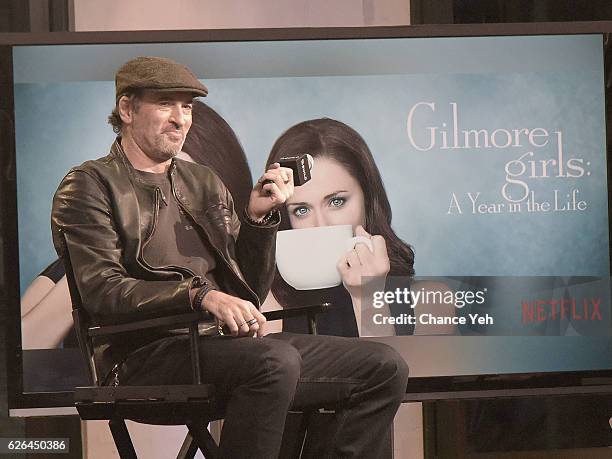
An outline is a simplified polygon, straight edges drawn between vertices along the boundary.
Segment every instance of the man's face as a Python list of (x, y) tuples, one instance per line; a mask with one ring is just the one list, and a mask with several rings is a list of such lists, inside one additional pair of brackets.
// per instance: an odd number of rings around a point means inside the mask
[(165, 162), (177, 155), (181, 150), (187, 134), (192, 123), (192, 94), (185, 92), (174, 92), (144, 91), (140, 98), (133, 97), (131, 103), (131, 121), (127, 124), (134, 141), (146, 156), (159, 163)]

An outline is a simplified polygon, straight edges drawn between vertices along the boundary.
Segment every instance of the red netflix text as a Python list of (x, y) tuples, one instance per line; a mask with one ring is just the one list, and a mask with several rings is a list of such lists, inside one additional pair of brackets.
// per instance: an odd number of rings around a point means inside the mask
[(600, 308), (601, 302), (601, 298), (571, 298), (549, 299), (541, 299), (530, 301), (522, 301), (522, 323), (540, 322), (548, 320), (574, 320), (597, 321), (603, 320)]

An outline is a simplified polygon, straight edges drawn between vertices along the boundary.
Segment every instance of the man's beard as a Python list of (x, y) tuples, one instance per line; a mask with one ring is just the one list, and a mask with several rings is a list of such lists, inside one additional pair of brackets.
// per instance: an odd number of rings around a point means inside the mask
[(184, 140), (180, 142), (172, 142), (166, 139), (162, 135), (161, 137), (156, 138), (152, 150), (146, 153), (151, 159), (160, 162), (164, 162), (175, 157), (181, 150)]
[(184, 142), (184, 135), (180, 141), (179, 140), (173, 141), (164, 134), (159, 134), (154, 136), (138, 135), (140, 132), (132, 136), (135, 142), (146, 156), (157, 163), (163, 163), (175, 157), (180, 152)]
[[(181, 150), (185, 140), (187, 129), (168, 130), (160, 132), (152, 132), (145, 127), (147, 126), (134, 125), (131, 130), (131, 136), (133, 140), (142, 152), (149, 158), (157, 163), (162, 163), (168, 161), (176, 156)], [(181, 134), (173, 138), (172, 133)]]

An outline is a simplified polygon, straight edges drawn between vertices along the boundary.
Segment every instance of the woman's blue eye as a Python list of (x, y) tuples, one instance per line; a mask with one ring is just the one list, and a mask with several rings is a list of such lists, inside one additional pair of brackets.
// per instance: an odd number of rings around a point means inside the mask
[(346, 199), (342, 197), (334, 197), (330, 199), (329, 203), (330, 207), (341, 207), (346, 201)]
[(296, 207), (293, 212), (295, 216), (300, 217), (301, 217), (307, 214), (309, 210), (307, 207)]

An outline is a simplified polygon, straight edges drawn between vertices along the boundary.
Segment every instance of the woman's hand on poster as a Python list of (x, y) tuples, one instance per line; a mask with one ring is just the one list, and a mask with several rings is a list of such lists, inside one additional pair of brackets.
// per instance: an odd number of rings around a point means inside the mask
[(357, 237), (367, 238), (370, 242), (371, 248), (363, 242), (357, 242), (354, 248), (344, 255), (337, 265), (344, 285), (350, 295), (356, 319), (359, 336), (390, 336), (394, 334), (394, 327), (388, 324), (372, 327), (372, 316), (376, 313), (389, 316), (388, 305), (374, 308), (372, 300), (374, 291), (384, 291), (385, 287), (386, 277), (390, 269), (390, 264), (385, 239), (379, 235), (373, 236), (366, 232), (362, 226), (358, 226), (354, 232)]
[(386, 243), (383, 237), (379, 235), (372, 236), (360, 225), (356, 227), (355, 235), (368, 238), (371, 241), (372, 251), (366, 244), (358, 242), (353, 249), (346, 253), (339, 261), (337, 267), (341, 275), (342, 280), (345, 287), (352, 296), (360, 296), (362, 287), (366, 284), (382, 284), (381, 288), (384, 288), (384, 282), (390, 269), (390, 263), (387, 250)]
[(251, 192), (247, 212), (252, 219), (257, 221), (262, 219), (271, 211), (278, 208), (288, 200), (293, 194), (294, 189), (293, 172), (291, 168), (281, 167), (279, 163), (273, 163), (259, 179)]

